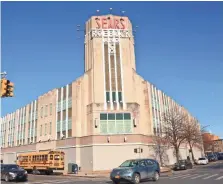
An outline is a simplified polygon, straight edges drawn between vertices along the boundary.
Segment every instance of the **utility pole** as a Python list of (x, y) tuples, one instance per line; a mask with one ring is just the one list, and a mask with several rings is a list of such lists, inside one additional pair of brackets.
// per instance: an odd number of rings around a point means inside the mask
[(6, 79), (6, 77), (7, 73), (5, 72), (1, 73), (0, 72), (1, 76), (1, 83), (0, 96), (1, 98), (8, 97), (12, 97), (15, 95), (13, 94), (14, 88), (14, 84), (10, 81)]

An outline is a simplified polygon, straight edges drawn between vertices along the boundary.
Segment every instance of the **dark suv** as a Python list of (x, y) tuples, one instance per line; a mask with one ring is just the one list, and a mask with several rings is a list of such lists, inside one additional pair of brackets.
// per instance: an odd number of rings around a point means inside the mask
[(27, 171), (18, 166), (19, 165), (13, 164), (1, 164), (1, 179), (4, 179), (6, 182), (14, 180), (20, 180), (27, 181), (28, 175), (27, 176)]
[(193, 167), (193, 165), (190, 160), (179, 160), (179, 162), (175, 163), (174, 168), (172, 169), (177, 170), (181, 170), (192, 169)]

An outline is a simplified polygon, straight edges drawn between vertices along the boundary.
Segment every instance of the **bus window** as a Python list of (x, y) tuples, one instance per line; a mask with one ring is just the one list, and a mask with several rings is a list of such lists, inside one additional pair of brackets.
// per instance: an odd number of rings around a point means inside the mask
[(50, 155), (50, 160), (53, 160), (53, 155)]
[(64, 160), (64, 156), (62, 154), (61, 156), (61, 160)]
[(39, 156), (40, 155), (36, 156), (36, 161), (37, 161), (41, 160), (39, 158)]
[(55, 155), (54, 158), (54, 160), (59, 160), (60, 158), (60, 156), (59, 155)]
[(47, 161), (48, 159), (47, 160), (47, 155), (44, 155), (44, 160)]

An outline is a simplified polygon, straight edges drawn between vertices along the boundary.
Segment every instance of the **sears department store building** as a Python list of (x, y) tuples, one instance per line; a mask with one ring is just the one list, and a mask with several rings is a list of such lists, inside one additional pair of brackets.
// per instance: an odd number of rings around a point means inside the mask
[[(83, 171), (108, 170), (119, 165), (127, 159), (145, 157), (156, 157), (153, 150), (151, 136), (160, 132), (162, 127), (161, 116), (164, 111), (173, 107), (177, 107), (189, 113), (172, 99), (140, 76), (136, 71), (136, 67), (134, 47), (134, 39), (132, 31), (132, 25), (128, 17), (123, 17), (111, 15), (93, 16), (86, 22), (85, 49), (85, 74), (71, 83), (59, 88), (51, 90), (34, 100), (32, 102), (1, 118), (1, 132), (0, 136), (1, 152), (1, 158), (4, 163), (15, 163), (17, 153), (36, 151), (53, 150), (63, 150), (65, 153), (65, 162), (66, 166), (65, 171), (67, 170), (67, 163), (73, 162), (78, 164)], [(166, 164), (173, 164), (175, 160), (172, 149), (168, 149)], [(185, 144), (180, 148), (182, 158), (186, 158), (189, 154), (189, 149)], [(197, 149), (194, 153), (196, 158), (202, 155), (201, 150)], [(139, 148), (143, 149), (143, 153), (135, 153), (134, 148)]]

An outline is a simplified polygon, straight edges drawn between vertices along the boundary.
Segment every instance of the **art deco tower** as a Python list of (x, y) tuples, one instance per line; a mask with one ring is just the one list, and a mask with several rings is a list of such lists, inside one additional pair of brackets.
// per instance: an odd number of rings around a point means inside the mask
[(126, 103), (128, 100), (128, 94), (131, 95), (131, 84), (127, 85), (129, 76), (129, 74), (136, 68), (135, 64), (134, 41), (132, 31), (132, 25), (128, 18), (119, 16), (109, 15), (104, 16), (93, 16), (86, 24), (85, 47), (85, 72), (88, 72), (89, 70), (93, 70), (93, 82), (92, 89), (93, 93), (91, 97), (93, 103), (104, 103), (104, 110), (126, 110)]

